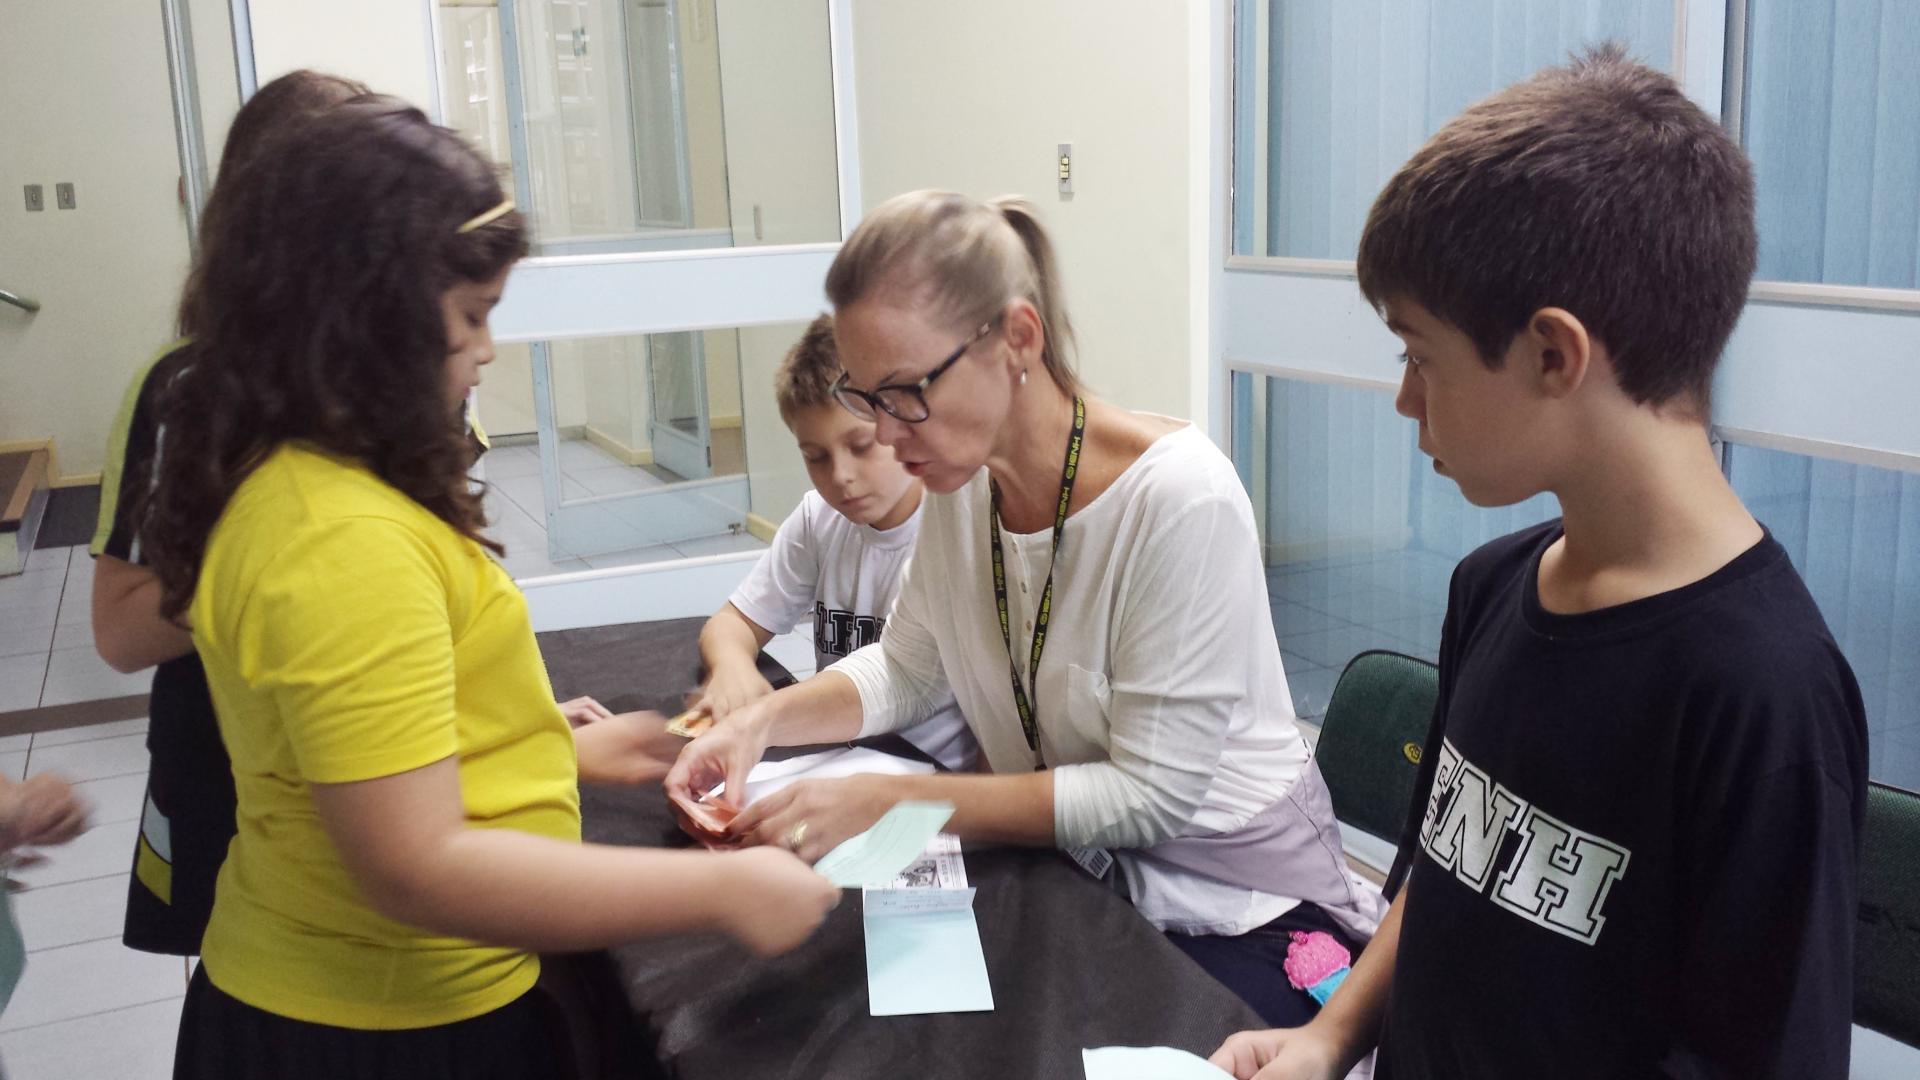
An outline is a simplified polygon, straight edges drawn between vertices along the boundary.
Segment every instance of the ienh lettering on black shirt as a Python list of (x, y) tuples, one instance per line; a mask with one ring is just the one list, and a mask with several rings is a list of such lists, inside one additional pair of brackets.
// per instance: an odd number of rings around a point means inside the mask
[(1858, 840), (1866, 786), (1865, 714), (1854, 678), (1796, 570), (1771, 534), (1704, 581), (1610, 609), (1569, 616), (1546, 612), (1536, 594), (1539, 557), (1562, 532), (1557, 520), (1485, 545), (1455, 571), (1443, 633), (1439, 703), (1393, 879), (1409, 889), (1376, 1074), (1384, 1080), (1454, 1077), (1845, 1077), (1849, 1057)]

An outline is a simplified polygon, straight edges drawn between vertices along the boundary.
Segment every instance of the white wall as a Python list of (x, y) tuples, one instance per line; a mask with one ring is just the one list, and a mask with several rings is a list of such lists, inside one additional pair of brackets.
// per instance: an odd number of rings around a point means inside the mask
[(782, 358), (804, 330), (805, 322), (744, 328), (739, 331), (743, 426), (750, 490), (750, 512), (777, 525), (792, 511), (811, 485), (793, 437), (779, 415), (772, 390), (773, 376)]
[[(869, 208), (900, 192), (929, 187), (953, 189), (981, 198), (1016, 192), (1035, 200), (1059, 250), (1064, 289), (1079, 336), (1081, 372), (1096, 393), (1125, 406), (1185, 416), (1199, 412), (1192, 369), (1207, 358), (1192, 355), (1192, 289), (1205, 287), (1190, 273), (1191, 206), (1211, 193), (1193, 188), (1189, 5), (1155, 0), (1110, 0), (1095, 7), (1072, 0), (853, 0), (863, 201)], [(1053, 153), (1062, 141), (1074, 144), (1075, 193), (1068, 202), (1056, 195)]]
[[(716, 6), (728, 187), (736, 245), (809, 243), (838, 240), (840, 235), (828, 6), (820, 0), (798, 0), (769, 4), (761, 0), (718, 0)], [(761, 234), (755, 237), (755, 208), (759, 210)]]
[[(826, 2), (765, 3), (760, 0), (714, 0), (724, 123), (727, 189), (733, 231), (738, 245), (807, 243), (838, 240), (840, 232), (831, 48)], [(775, 523), (785, 518), (810, 486), (793, 440), (779, 416), (772, 390), (774, 371), (805, 326), (804, 322), (742, 329), (739, 333), (737, 385), (727, 386), (710, 377), (711, 408), (717, 416), (737, 399), (747, 455), (752, 512)], [(760, 237), (755, 236), (755, 208), (760, 221)]]
[(305, 68), (360, 80), (379, 92), (396, 95), (433, 114), (434, 92), (427, 7), (419, 0), (249, 0), (257, 76), (261, 85), (288, 71)]
[[(0, 271), (0, 288), (31, 295), (45, 306), (35, 317), (0, 305), (0, 442), (54, 439), (59, 480), (85, 481), (102, 468), (108, 431), (133, 372), (169, 339), (188, 257), (183, 211), (176, 196), (179, 173), (160, 9), (152, 0), (95, 0), (82, 4), (8, 3), (0, 36)], [(47, 208), (35, 214), (24, 210), (23, 184), (43, 184)], [(56, 209), (54, 184), (76, 183), (77, 209)]]
[(686, 118), (693, 225), (699, 229), (723, 227), (730, 225), (726, 172), (727, 164), (717, 36), (712, 0), (683, 0), (679, 3), (683, 109)]

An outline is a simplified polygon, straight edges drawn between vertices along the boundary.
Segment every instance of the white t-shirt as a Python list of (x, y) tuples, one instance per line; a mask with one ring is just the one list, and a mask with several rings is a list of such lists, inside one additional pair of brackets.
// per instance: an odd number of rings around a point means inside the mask
[[(1304, 801), (1294, 787), (1309, 769), (1311, 753), (1297, 726), (1278, 651), (1250, 504), (1228, 459), (1190, 425), (1161, 437), (1105, 491), (1069, 518), (1055, 573), (1051, 623), (1033, 697), (1045, 764), (1054, 769), (1055, 841), (1065, 849), (1108, 849), (1137, 908), (1158, 927), (1190, 933), (1237, 934), (1267, 923), (1300, 901), (1241, 883), (1172, 864), (1151, 849), (1176, 838), (1257, 835), (1277, 804)], [(1010, 689), (1010, 664), (992, 587), (986, 471), (949, 496), (928, 496), (919, 544), (885, 637), (837, 666), (861, 692), (867, 734), (910, 723), (952, 694), (969, 720), (992, 772), (1023, 773), (1035, 767)], [(1036, 609), (1049, 568), (1052, 528), (1033, 534), (1003, 534), (1013, 645), (1024, 685)], [(1294, 842), (1289, 850), (1251, 852), (1252, 862), (1268, 867), (1296, 858), (1328, 863), (1319, 873), (1351, 878), (1337, 854)], [(1353, 920), (1370, 933), (1379, 900), (1354, 879)], [(1318, 785), (1317, 771), (1298, 791)]]
[[(817, 670), (824, 670), (853, 652), (881, 638), (913, 550), (925, 503), (905, 523), (884, 532), (854, 523), (832, 508), (816, 491), (809, 491), (780, 527), (770, 547), (729, 601), (758, 626), (779, 635), (806, 623), (812, 626)], [(977, 766), (978, 747), (950, 693), (930, 707), (925, 719), (899, 732), (950, 770), (967, 771)]]

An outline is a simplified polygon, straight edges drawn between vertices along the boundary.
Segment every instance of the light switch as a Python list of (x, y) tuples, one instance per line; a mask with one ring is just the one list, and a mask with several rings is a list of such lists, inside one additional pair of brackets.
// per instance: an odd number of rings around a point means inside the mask
[(1058, 144), (1056, 157), (1058, 193), (1062, 199), (1070, 199), (1073, 194), (1072, 161), (1072, 146), (1068, 143)]
[(43, 211), (45, 206), (43, 185), (38, 184), (29, 184), (24, 186), (26, 211), (35, 212)]
[(59, 209), (68, 210), (76, 208), (75, 185), (71, 182), (61, 182), (56, 184), (56, 203)]

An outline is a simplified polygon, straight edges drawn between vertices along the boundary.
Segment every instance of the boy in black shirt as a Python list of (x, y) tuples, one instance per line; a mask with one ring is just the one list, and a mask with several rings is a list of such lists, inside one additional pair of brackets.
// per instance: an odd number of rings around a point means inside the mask
[(1399, 410), (1420, 423), (1419, 447), (1478, 505), (1506, 505), (1547, 490), (1559, 496), (1565, 518), (1487, 544), (1455, 571), (1442, 639), (1440, 699), (1393, 880), (1401, 888), (1387, 919), (1337, 995), (1306, 1029), (1237, 1034), (1213, 1058), (1240, 1078), (1340, 1077), (1377, 1044), (1377, 1077), (1845, 1077), (1850, 1043), (1857, 846), (1866, 782), (1865, 721), (1856, 682), (1793, 566), (1727, 485), (1706, 434), (1711, 375), (1745, 298), (1755, 254), (1751, 171), (1739, 148), (1668, 79), (1606, 47), (1477, 103), (1447, 125), (1387, 184), (1372, 211), (1359, 250), (1359, 285), (1407, 347)]

